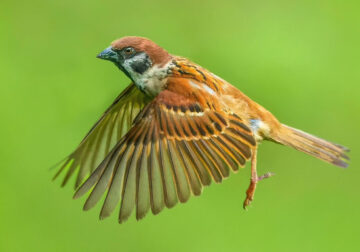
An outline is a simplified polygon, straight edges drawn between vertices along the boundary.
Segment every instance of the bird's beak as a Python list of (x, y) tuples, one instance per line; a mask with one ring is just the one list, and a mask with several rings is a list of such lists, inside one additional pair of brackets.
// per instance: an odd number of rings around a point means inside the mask
[(108, 60), (114, 62), (119, 62), (119, 55), (113, 50), (111, 46), (107, 48), (97, 55), (96, 57), (101, 59)]

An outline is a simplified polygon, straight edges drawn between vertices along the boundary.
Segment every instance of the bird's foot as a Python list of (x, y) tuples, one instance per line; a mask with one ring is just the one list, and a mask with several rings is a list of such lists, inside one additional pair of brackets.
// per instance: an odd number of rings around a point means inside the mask
[(270, 177), (276, 174), (269, 172), (261, 176), (253, 178), (251, 178), (249, 187), (248, 188), (246, 192), (246, 199), (244, 200), (243, 207), (245, 209), (250, 205), (253, 200), (257, 183), (259, 181)]
[(258, 177), (257, 180), (258, 181), (268, 178), (274, 175), (275, 175), (275, 173), (269, 172), (268, 172), (264, 174), (263, 175)]

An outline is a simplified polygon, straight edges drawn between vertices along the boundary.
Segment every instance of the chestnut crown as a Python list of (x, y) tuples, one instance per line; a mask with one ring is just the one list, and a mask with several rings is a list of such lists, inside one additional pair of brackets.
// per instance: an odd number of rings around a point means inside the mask
[[(152, 41), (146, 38), (133, 36), (128, 36), (116, 40), (111, 43), (111, 45), (112, 49), (116, 51), (127, 50), (127, 48), (130, 48), (134, 49), (135, 52), (139, 53), (143, 52), (147, 54), (150, 58), (152, 62), (154, 65), (158, 64), (162, 65), (168, 62), (171, 57), (169, 53), (164, 49)], [(129, 54), (131, 49), (128, 49)]]

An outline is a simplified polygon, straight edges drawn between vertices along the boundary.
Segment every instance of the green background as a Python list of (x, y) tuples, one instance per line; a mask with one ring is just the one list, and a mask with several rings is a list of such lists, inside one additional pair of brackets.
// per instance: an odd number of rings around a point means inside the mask
[[(104, 1), (68, 0), (56, 1), (35, 0), (31, 1), (0, 1), (0, 104), (1, 108), (0, 145), (0, 251), (258, 251), (356, 251), (360, 249), (360, 196), (359, 142), (360, 110), (360, 13), (358, 1), (189, 1)], [(108, 46), (113, 39), (128, 35), (147, 36), (174, 54), (186, 56), (232, 83), (253, 99), (274, 113), (282, 122), (349, 147), (352, 160), (348, 170), (335, 167), (285, 147), (266, 142), (260, 146), (258, 165), (259, 173), (271, 171), (277, 175), (260, 183), (253, 204), (247, 212), (241, 209), (250, 174), (250, 165), (219, 185), (213, 185), (205, 189), (203, 195), (156, 216), (149, 215), (138, 223), (134, 217), (121, 226), (117, 222), (117, 214), (103, 221), (98, 220), (100, 205), (88, 212), (81, 212), (84, 199), (72, 200), (72, 186), (60, 190), (59, 181), (50, 182), (54, 172), (47, 169), (71, 152), (103, 111), (130, 81), (111, 64), (95, 58), (96, 54)]]

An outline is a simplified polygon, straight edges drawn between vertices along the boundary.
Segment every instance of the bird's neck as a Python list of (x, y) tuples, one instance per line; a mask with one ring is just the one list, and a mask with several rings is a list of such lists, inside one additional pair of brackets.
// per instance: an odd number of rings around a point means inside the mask
[(172, 63), (170, 62), (166, 64), (161, 66), (157, 65), (155, 65), (148, 69), (148, 70), (141, 74), (134, 72), (130, 73), (132, 79), (137, 87), (148, 96), (153, 97), (157, 96), (166, 86), (167, 78), (172, 67)]

